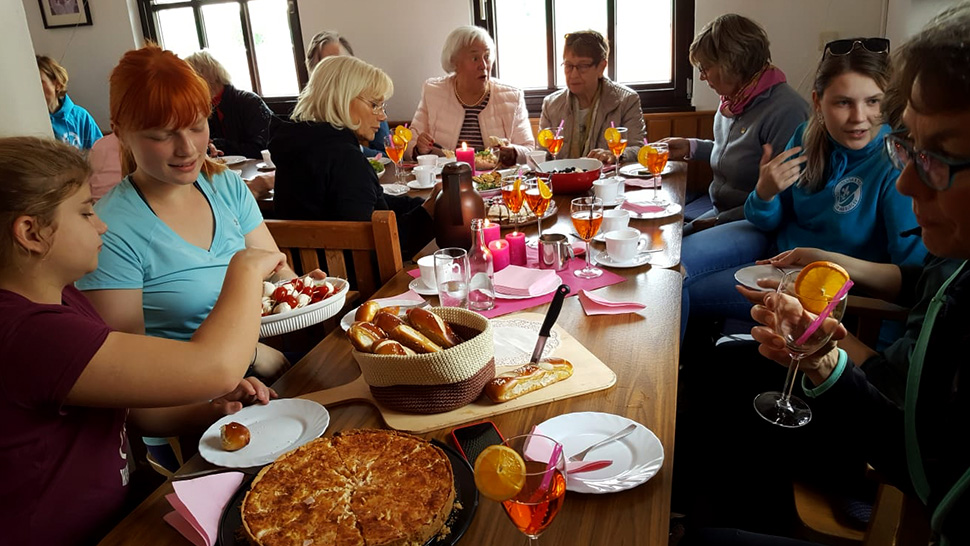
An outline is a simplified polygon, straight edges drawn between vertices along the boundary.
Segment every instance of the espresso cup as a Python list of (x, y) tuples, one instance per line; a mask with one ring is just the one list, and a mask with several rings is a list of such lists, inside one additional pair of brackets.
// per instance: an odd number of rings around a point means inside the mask
[(434, 174), (435, 167), (432, 165), (417, 165), (412, 170), (418, 184), (423, 187), (430, 187), (434, 185), (435, 181), (435, 172)]
[(422, 257), (417, 262), (419, 268), (421, 281), (425, 286), (427, 288), (433, 290), (437, 289), (437, 285), (435, 279), (435, 258), (433, 254)]
[(438, 156), (431, 154), (427, 154), (425, 155), (421, 155), (417, 156), (417, 162), (419, 166), (427, 165), (431, 166), (435, 166), (437, 164), (437, 160)]
[(646, 248), (648, 244), (647, 239), (642, 239), (639, 231), (634, 228), (624, 228), (624, 229), (606, 232), (605, 239), (607, 253), (615, 262), (627, 262), (632, 260), (636, 257), (638, 253)]
[(603, 211), (603, 219), (600, 231), (605, 234), (606, 233), (623, 229), (628, 227), (630, 217), (630, 213), (628, 210), (620, 208), (616, 208), (614, 209), (608, 209)]
[(594, 196), (602, 200), (604, 204), (611, 204), (615, 202), (619, 193), (619, 181), (615, 179), (601, 179), (594, 181), (593, 186)]

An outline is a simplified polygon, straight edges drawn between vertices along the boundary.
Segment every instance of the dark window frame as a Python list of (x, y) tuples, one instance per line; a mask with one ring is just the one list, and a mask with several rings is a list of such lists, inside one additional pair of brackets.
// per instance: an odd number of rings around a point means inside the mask
[[(689, 47), (694, 38), (695, 0), (671, 0), (673, 7), (673, 46), (672, 81), (653, 84), (624, 84), (638, 92), (643, 113), (654, 112), (695, 111), (692, 102), (693, 70), (688, 57)], [(548, 87), (524, 90), (526, 103), (530, 116), (539, 117), (544, 97), (560, 89), (555, 86), (556, 71), (560, 70), (561, 52), (555, 51), (554, 6), (555, 0), (546, 0), (546, 19)], [(473, 21), (475, 25), (485, 28), (494, 39), (497, 24), (495, 0), (472, 0)], [(616, 0), (605, 0), (607, 10), (608, 40), (611, 45), (615, 44), (616, 15)], [(615, 82), (616, 62), (615, 47), (610, 47), (607, 74)], [(501, 53), (496, 51), (493, 73), (497, 71)], [(502, 45), (497, 43), (496, 48), (501, 50)]]
[[(231, 3), (240, 4), (240, 23), (253, 92), (262, 96), (257, 62), (248, 6), (250, 0), (188, 0), (156, 5), (155, 0), (137, 0), (143, 34), (148, 39), (160, 44), (156, 13), (167, 10), (181, 8), (191, 8), (193, 12), (200, 49), (209, 46), (205, 30), (202, 6), (209, 5)], [(304, 88), (309, 78), (304, 61), (305, 57), (297, 0), (287, 0), (290, 37), (293, 46), (294, 56), (293, 60), (300, 89)], [(267, 105), (278, 114), (286, 114), (292, 110), (296, 100), (296, 95), (288, 96), (262, 97)]]

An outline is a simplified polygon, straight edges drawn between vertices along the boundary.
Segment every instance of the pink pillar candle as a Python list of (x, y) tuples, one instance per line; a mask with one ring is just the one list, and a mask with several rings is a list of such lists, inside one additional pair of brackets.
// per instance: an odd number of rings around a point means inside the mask
[(510, 263), (513, 265), (526, 266), (525, 235), (523, 232), (514, 232), (506, 235), (505, 238), (509, 245), (509, 255)]
[(494, 271), (497, 272), (507, 267), (510, 263), (510, 244), (507, 240), (497, 239), (487, 244), (492, 254)]
[(493, 241), (501, 239), (501, 228), (500, 224), (490, 222), (486, 219), (484, 230), (484, 239), (486, 246)]
[(475, 169), (475, 162), (474, 158), (475, 152), (475, 148), (467, 147), (467, 143), (463, 142), (462, 147), (455, 150), (456, 161), (468, 163), (473, 172)]

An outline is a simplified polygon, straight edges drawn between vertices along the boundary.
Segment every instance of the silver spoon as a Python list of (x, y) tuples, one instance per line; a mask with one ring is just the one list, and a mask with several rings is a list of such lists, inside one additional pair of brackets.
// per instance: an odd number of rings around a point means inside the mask
[(589, 452), (603, 445), (620, 439), (632, 433), (638, 426), (634, 423), (630, 423), (627, 427), (600, 441), (573, 455), (568, 458), (569, 461), (582, 461)]

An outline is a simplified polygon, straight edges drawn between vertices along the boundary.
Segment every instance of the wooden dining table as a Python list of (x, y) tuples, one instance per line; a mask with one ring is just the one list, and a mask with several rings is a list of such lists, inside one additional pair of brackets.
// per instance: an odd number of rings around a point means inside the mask
[[(496, 415), (490, 418), (506, 437), (528, 432), (535, 425), (553, 417), (573, 412), (604, 412), (623, 416), (646, 426), (661, 440), (665, 458), (657, 474), (641, 485), (621, 491), (604, 494), (567, 493), (561, 512), (538, 540), (544, 545), (618, 545), (659, 546), (668, 544), (678, 375), (680, 306), (682, 283), (679, 262), (682, 214), (656, 219), (631, 221), (631, 226), (646, 231), (660, 229), (666, 248), (651, 258), (652, 264), (615, 270), (625, 281), (598, 289), (595, 293), (611, 300), (635, 300), (647, 305), (638, 313), (586, 316), (578, 297), (567, 297), (557, 323), (617, 374), (616, 384), (608, 389)], [(272, 386), (283, 397), (293, 397), (346, 384), (360, 375), (345, 334), (337, 327)], [(102, 539), (101, 546), (135, 544), (147, 546), (189, 543), (161, 518), (173, 509), (163, 497), (174, 490), (169, 479)], [(471, 524), (458, 543), (470, 545), (524, 544), (526, 539), (509, 521), (500, 504), (481, 497)], [(364, 427), (385, 428), (378, 411), (367, 403), (349, 403), (327, 407), (331, 420), (325, 436), (341, 430)], [(678, 204), (683, 204), (687, 165), (674, 162), (672, 172), (663, 178), (663, 194)], [(569, 212), (570, 195), (555, 195), (558, 211), (555, 221), (545, 220), (542, 231), (574, 234)], [(389, 297), (408, 291), (410, 265), (395, 275), (374, 297)], [(184, 464), (173, 480), (213, 467), (196, 455)], [(450, 429), (440, 429), (421, 436), (449, 443)], [(527, 311), (545, 313), (547, 303)], [(593, 242), (593, 253), (603, 249), (603, 243)], [(534, 225), (525, 228), (526, 233), (535, 232)]]

